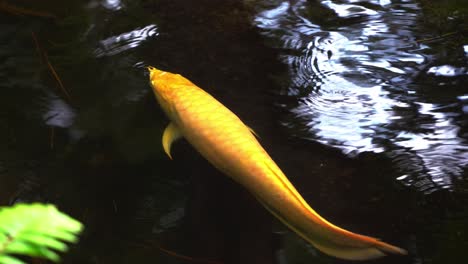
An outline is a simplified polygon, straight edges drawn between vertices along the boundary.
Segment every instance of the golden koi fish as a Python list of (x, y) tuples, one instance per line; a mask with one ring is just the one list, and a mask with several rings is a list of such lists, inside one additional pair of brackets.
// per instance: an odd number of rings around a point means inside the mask
[(180, 75), (159, 70), (153, 67), (148, 67), (151, 85), (158, 102), (171, 121), (163, 133), (162, 142), (164, 150), (168, 156), (172, 158), (170, 152), (171, 144), (180, 137), (185, 137), (194, 148), (215, 167), (249, 190), (273, 215), (304, 239), (321, 251), (329, 255), (348, 260), (364, 260), (380, 257), (389, 253), (406, 254), (405, 250), (380, 241), (374, 238), (350, 232), (332, 224), (322, 217), (310, 207), (259, 143), (250, 128), (243, 123), (238, 117), (222, 104), (210, 95), (187, 79)]

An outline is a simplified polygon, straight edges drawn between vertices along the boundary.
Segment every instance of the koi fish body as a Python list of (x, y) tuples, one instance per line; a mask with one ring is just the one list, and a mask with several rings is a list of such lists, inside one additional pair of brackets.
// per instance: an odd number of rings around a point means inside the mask
[(355, 260), (365, 260), (383, 256), (388, 253), (401, 254), (406, 254), (405, 250), (380, 241), (374, 238), (353, 233), (336, 226), (324, 219), (310, 207), (259, 143), (255, 137), (252, 130), (247, 126), (231, 111), (210, 95), (182, 76), (162, 71), (152, 67), (148, 67), (150, 74), (150, 82), (157, 100), (171, 121), (163, 135), (163, 146), (165, 151), (171, 159), (170, 148), (172, 143), (180, 137), (185, 137), (194, 148), (215, 167), (249, 190), (273, 215), (304, 239), (321, 251), (329, 255), (344, 259)]

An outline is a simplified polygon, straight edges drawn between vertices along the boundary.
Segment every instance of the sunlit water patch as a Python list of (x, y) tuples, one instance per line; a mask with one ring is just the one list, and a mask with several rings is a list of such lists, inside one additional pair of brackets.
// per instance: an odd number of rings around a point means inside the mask
[(105, 0), (103, 1), (102, 1), (101, 5), (110, 10), (115, 11), (120, 10), (123, 6), (123, 4), (121, 0)]
[[(438, 58), (432, 48), (417, 41), (423, 38), (417, 26), (421, 13), (419, 6), (413, 1), (366, 1), (365, 7), (360, 1), (322, 1), (318, 4), (307, 1), (268, 1), (255, 18), (255, 23), (269, 39), (274, 47), (280, 49), (282, 58), (289, 67), (290, 85), (283, 95), (297, 99), (295, 103), (282, 104), (291, 114), (281, 122), (296, 136), (309, 139), (342, 149), (347, 154), (354, 155), (368, 151), (390, 156), (401, 174), (398, 180), (427, 193), (441, 189), (453, 189), (454, 180), (460, 178), (468, 164), (468, 139), (461, 131), (468, 126), (464, 118), (466, 101), (460, 98), (460, 79), (467, 75), (466, 66), (434, 65)], [(336, 16), (332, 22), (321, 16), (321, 12), (332, 12)], [(432, 94), (438, 88), (446, 90), (441, 97), (440, 92)]]
[(121, 0), (103, 0), (99, 1), (97, 0), (93, 0), (89, 2), (87, 6), (90, 8), (103, 7), (108, 10), (111, 11), (118, 11), (125, 7)]
[(74, 121), (76, 115), (74, 110), (63, 100), (59, 98), (50, 98), (47, 107), (48, 108), (47, 112), (43, 114), (43, 118), (48, 126), (52, 126), (66, 128), (72, 125)]
[(464, 67), (456, 67), (449, 65), (442, 65), (440, 66), (435, 66), (431, 67), (428, 71), (429, 74), (432, 74), (436, 76), (455, 77), (463, 75), (467, 75), (468, 73), (467, 69)]

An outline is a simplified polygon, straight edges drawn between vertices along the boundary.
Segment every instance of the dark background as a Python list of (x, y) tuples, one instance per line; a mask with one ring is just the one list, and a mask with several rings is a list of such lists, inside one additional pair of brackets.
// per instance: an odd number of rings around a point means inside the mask
[[(268, 35), (253, 22), (261, 11), (282, 2), (303, 5), (302, 14), (321, 27), (318, 31), (339, 30), (342, 25), (364, 23), (359, 16), (341, 20), (329, 9), (315, 1), (184, 1), (180, 0), (122, 1), (119, 6), (110, 1), (26, 1), (9, 1), (0, 8), (0, 205), (36, 201), (56, 204), (58, 208), (83, 222), (86, 228), (79, 243), (63, 256), (65, 263), (346, 263), (322, 254), (290, 232), (257, 203), (249, 193), (213, 168), (184, 140), (173, 145), (173, 162), (165, 156), (160, 143), (162, 132), (168, 122), (156, 103), (147, 83), (146, 64), (185, 76), (217, 98), (256, 131), (262, 144), (313, 208), (330, 221), (349, 230), (377, 237), (408, 250), (410, 254), (405, 257), (391, 256), (367, 263), (459, 263), (468, 245), (467, 168), (461, 163), (456, 176), (450, 176), (450, 186), (434, 183), (429, 174), (430, 168), (412, 170), (414, 181), (398, 180), (405, 171), (404, 164), (413, 164), (420, 153), (405, 149), (386, 148), (391, 155), (366, 151), (346, 155), (334, 144), (317, 143), (313, 130), (304, 131), (302, 121), (295, 120), (290, 110), (301, 102), (308, 89), (321, 89), (314, 84), (302, 88), (300, 95), (289, 93), (294, 73), (284, 54), (300, 54), (302, 50), (280, 45), (281, 37)], [(427, 17), (435, 17), (423, 6), (418, 10), (417, 35), (435, 40), (421, 43), (429, 46), (429, 61), (404, 82), (402, 88), (431, 87), (410, 100), (418, 100), (427, 95), (436, 106), (449, 105), (444, 111), (458, 120), (461, 158), (466, 157), (467, 130), (466, 113), (466, 74), (440, 78), (424, 74), (431, 65), (448, 64), (466, 68), (466, 41), (457, 33), (437, 40), (441, 34), (459, 31), (466, 23), (439, 22), (448, 28), (434, 28)], [(416, 130), (425, 125), (423, 117), (416, 115), (407, 117), (414, 123), (405, 125)], [(278, 29), (288, 36), (291, 25), (279, 24)], [(462, 97), (460, 105), (454, 105), (448, 98)], [(383, 138), (391, 142), (395, 134), (383, 133)], [(376, 6), (363, 2), (357, 4), (371, 9)], [(402, 90), (390, 90), (391, 95), (398, 97)], [(396, 125), (391, 131), (404, 130)]]

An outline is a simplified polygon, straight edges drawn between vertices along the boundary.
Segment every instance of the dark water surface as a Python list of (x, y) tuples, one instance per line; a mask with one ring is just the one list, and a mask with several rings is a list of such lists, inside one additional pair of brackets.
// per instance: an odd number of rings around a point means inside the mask
[(348, 263), (321, 254), (271, 217), (247, 192), (210, 166), (183, 140), (173, 147), (173, 162), (164, 155), (160, 144), (162, 132), (168, 121), (158, 107), (148, 85), (144, 66), (149, 65), (184, 75), (213, 95), (235, 112), (260, 135), (260, 141), (311, 205), (330, 221), (353, 231), (375, 236), (406, 249), (411, 253), (406, 257), (391, 256), (366, 263), (463, 263), (468, 245), (468, 44), (454, 41), (457, 36), (437, 38), (440, 34), (425, 23), (427, 17), (418, 1), (406, 0), (278, 1), (198, 1), (168, 0), (140, 1), (98, 0), (82, 1), (24, 1), (7, 1), (35, 12), (23, 12), (0, 5), (0, 205), (36, 201), (53, 203), (85, 224), (86, 228), (81, 240), (64, 258), (65, 263)]

